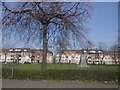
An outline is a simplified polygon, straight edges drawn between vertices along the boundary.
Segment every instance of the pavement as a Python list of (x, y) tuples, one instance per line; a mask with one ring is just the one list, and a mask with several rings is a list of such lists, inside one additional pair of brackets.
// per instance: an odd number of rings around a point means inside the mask
[(63, 81), (63, 82), (51, 80), (11, 80), (7, 79), (9, 80), (2, 80), (2, 88), (118, 88), (118, 85), (114, 85), (106, 84), (91, 82), (92, 83), (88, 82), (73, 81)]

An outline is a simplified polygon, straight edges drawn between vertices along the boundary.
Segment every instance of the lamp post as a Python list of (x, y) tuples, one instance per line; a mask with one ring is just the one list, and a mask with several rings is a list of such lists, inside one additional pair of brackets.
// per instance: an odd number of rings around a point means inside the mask
[(4, 54), (5, 56), (5, 63), (6, 61), (6, 53)]
[(100, 56), (98, 51), (97, 50), (98, 56), (98, 82), (99, 80), (99, 64)]

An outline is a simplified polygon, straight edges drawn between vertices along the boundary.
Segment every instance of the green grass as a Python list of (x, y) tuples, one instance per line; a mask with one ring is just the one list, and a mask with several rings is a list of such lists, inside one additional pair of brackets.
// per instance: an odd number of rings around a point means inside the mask
[[(47, 70), (51, 69), (64, 70), (62, 69), (67, 70), (73, 70), (71, 69), (84, 70), (82, 69), (89, 70), (102, 71), (106, 71), (117, 72), (118, 70), (118, 66), (114, 66), (102, 65), (90, 65), (90, 68), (78, 68), (78, 65), (74, 64), (69, 64), (71, 65), (67, 64), (47, 64)], [(9, 66), (4, 66), (4, 68), (7, 68), (12, 69), (12, 68), (17, 70), (28, 71), (41, 71), (41, 64), (25, 64), (23, 65)]]
[[(12, 79), (10, 78), (15, 79), (36, 79), (53, 80), (80, 80), (85, 81), (83, 80), (88, 80), (93, 81), (91, 80), (105, 81), (103, 80), (111, 81), (115, 81), (118, 77), (118, 66), (113, 66), (101, 65), (97, 66), (99, 65), (90, 65), (90, 67), (88, 68), (78, 68), (78, 65), (74, 64), (68, 65), (70, 64), (47, 64), (47, 69), (44, 75), (41, 72), (41, 64), (23, 64), (25, 65), (21, 65), (11, 66), (3, 65), (3, 74), (2, 72), (3, 78)], [(12, 69), (14, 70), (13, 73), (13, 77), (12, 74)]]
[[(26, 64), (22, 65), (10, 66), (5, 66), (4, 64), (4, 68), (7, 68), (12, 69), (12, 68), (17, 70), (28, 71), (41, 71), (41, 64)], [(80, 69), (76, 67), (78, 66), (73, 64), (72, 65), (64, 64), (47, 64), (47, 68), (48, 70), (51, 69), (55, 69), (59, 70), (66, 69)]]

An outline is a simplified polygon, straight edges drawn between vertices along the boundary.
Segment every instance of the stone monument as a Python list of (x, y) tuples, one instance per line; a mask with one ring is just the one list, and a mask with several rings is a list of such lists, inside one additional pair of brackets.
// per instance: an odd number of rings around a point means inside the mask
[(81, 56), (81, 61), (79, 67), (80, 67), (83, 68), (81, 67), (85, 68), (89, 67), (87, 64), (87, 51), (83, 51), (83, 54)]

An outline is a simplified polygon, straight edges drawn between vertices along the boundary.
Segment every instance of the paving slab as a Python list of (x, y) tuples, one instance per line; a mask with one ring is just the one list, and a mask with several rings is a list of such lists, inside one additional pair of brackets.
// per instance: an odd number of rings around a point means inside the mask
[(82, 82), (78, 81), (80, 82), (76, 81), (66, 81), (62, 82), (49, 80), (2, 80), (2, 88), (118, 88), (118, 85), (114, 85), (106, 84), (97, 83), (93, 82), (95, 83), (91, 82), (93, 83), (87, 82)]

